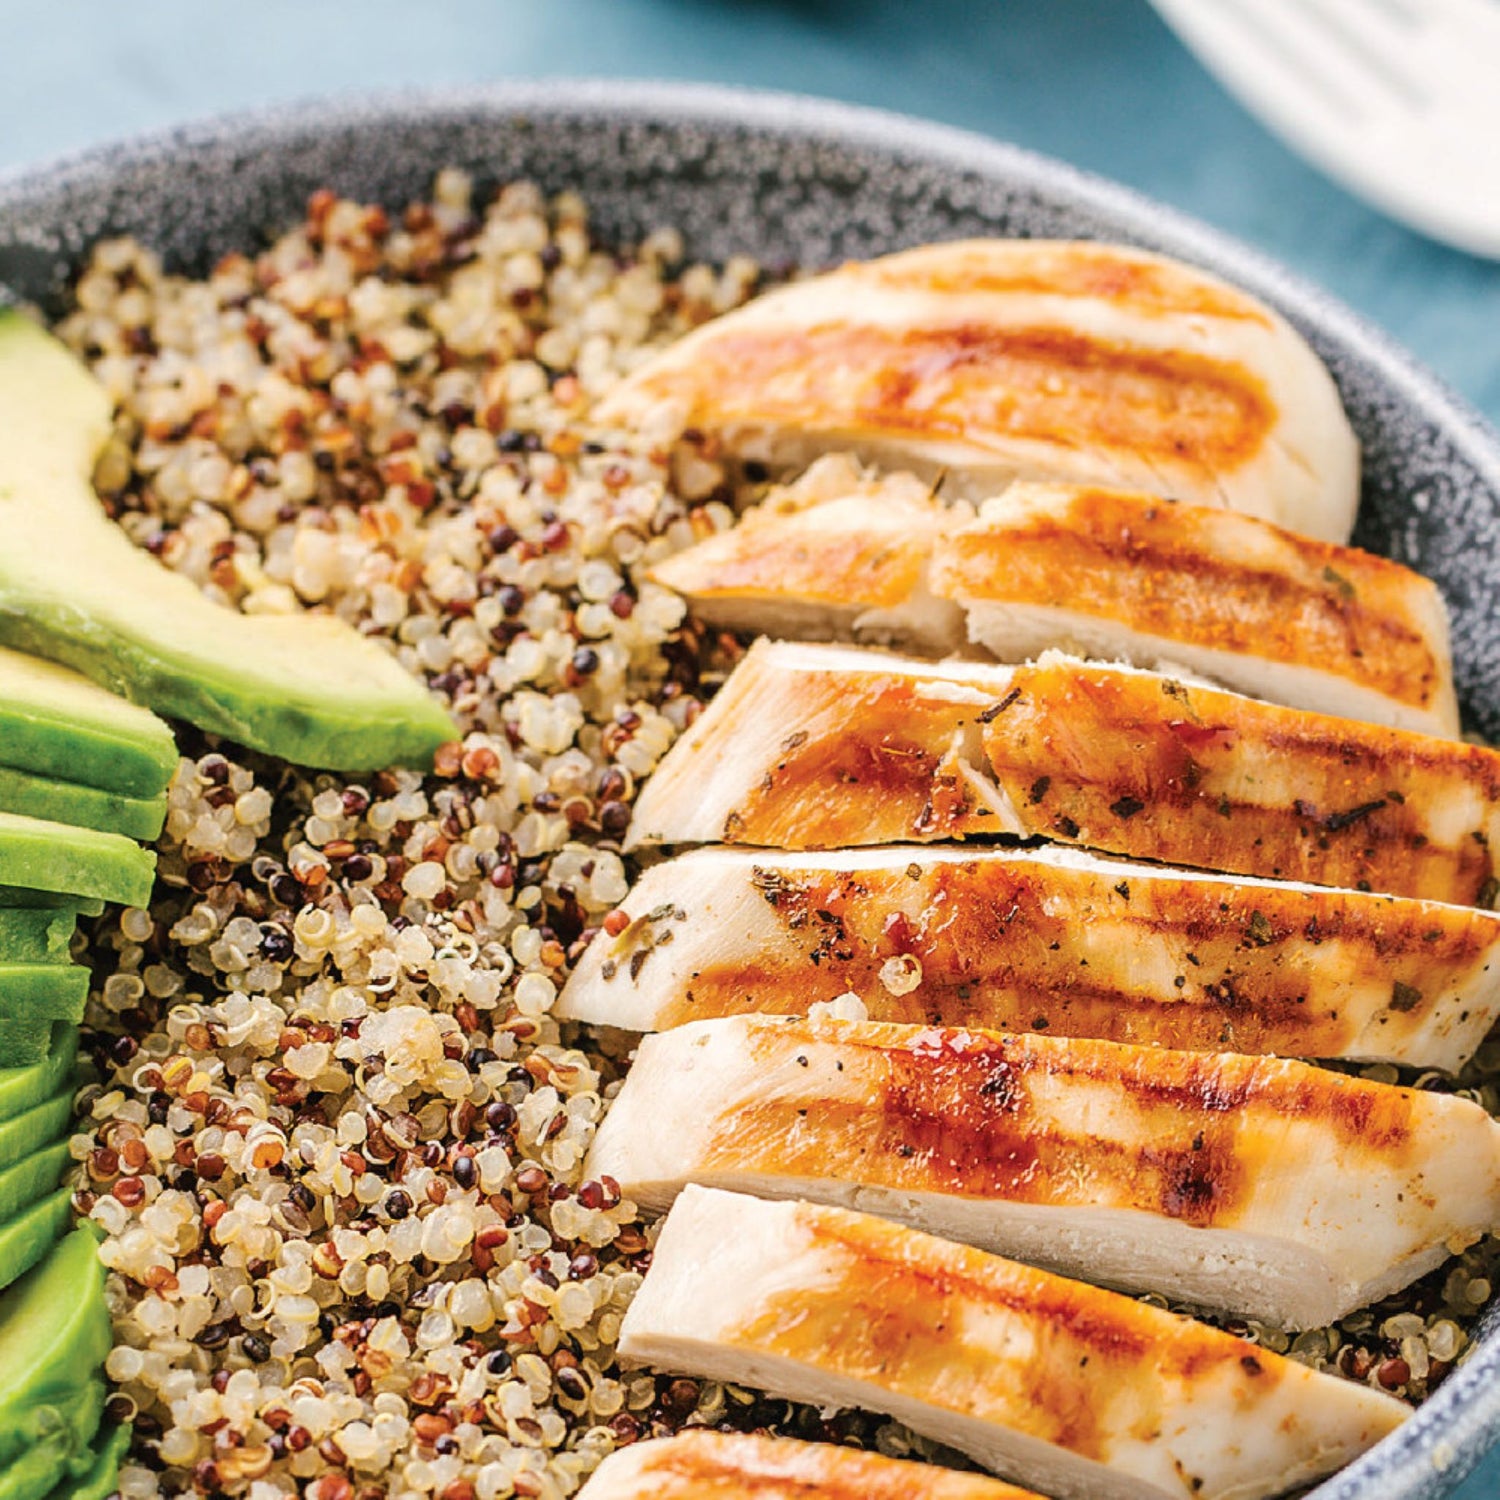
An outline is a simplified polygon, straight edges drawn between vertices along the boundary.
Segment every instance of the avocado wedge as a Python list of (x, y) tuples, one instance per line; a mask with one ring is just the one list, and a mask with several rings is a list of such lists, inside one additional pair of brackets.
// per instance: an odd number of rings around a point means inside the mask
[[(12, 1070), (38, 1064), (48, 1055), (54, 1023), (50, 1017), (12, 1017), (0, 1016), (0, 1069)], [(69, 1022), (55, 1023), (72, 1026)]]
[(0, 1172), (0, 1222), (8, 1222), (47, 1195), (56, 1191), (69, 1164), (69, 1145), (65, 1140), (47, 1146)]
[[(71, 1189), (60, 1188), (40, 1199), (0, 1226), (0, 1291), (8, 1287), (44, 1259), (51, 1247), (67, 1232), (73, 1214)], [(0, 1374), (0, 1452), (4, 1451), (4, 1374)], [(4, 1349), (3, 1319), (6, 1301), (0, 1297), (0, 1357)]]
[(142, 841), (152, 841), (160, 834), (166, 818), (167, 805), (165, 792), (149, 798), (131, 797), (79, 783), (52, 779), (0, 765), (0, 811), (56, 821), (101, 831), (114, 832)]
[(120, 835), (0, 812), (0, 882), (52, 893), (93, 897), (129, 906), (145, 907), (150, 900), (155, 868), (155, 856)]
[(0, 448), (0, 641), (64, 663), (142, 705), (295, 763), (340, 770), (364, 770), (402, 764), (427, 767), (437, 747), (458, 732), (434, 699), (389, 654), (333, 615), (249, 616), (221, 607), (139, 549), (105, 514), (90, 486), (92, 464), (110, 429), (109, 402), (101, 385), (61, 343), (18, 312), (0, 313), (0, 424), (7, 436)]
[(76, 1027), (63, 1023), (55, 1023), (48, 1028), (48, 1038), (41, 1061), (28, 1066), (0, 1068), (0, 1122), (7, 1123), (65, 1092), (71, 1095), (78, 1064), (78, 1035)]
[(71, 940), (76, 924), (75, 914), (66, 907), (42, 908), (11, 908), (0, 905), (0, 963), (63, 963), (68, 961)]
[(79, 965), (30, 963), (10, 964), (0, 961), (0, 1017), (19, 1019), (40, 1019), (79, 1022), (82, 1018), (90, 980), (89, 970)]
[(103, 1381), (98, 1376), (81, 1382), (49, 1404), (40, 1418), (30, 1445), (0, 1476), (0, 1500), (44, 1500), (55, 1486), (67, 1484), (75, 1474), (87, 1474), (92, 1464), (92, 1438), (101, 1425), (106, 1395)]
[(70, 1086), (24, 1111), (0, 1121), (0, 1174), (32, 1155), (66, 1138), (72, 1121), (74, 1089)]
[(104, 1271), (98, 1258), (96, 1237), (86, 1228), (69, 1233), (44, 1261), (0, 1296), (0, 1477), (0, 1500), (41, 1500), (56, 1484), (88, 1473), (93, 1461), (92, 1444), (101, 1421), (104, 1393), (99, 1371), (112, 1343), (110, 1320), (103, 1296)]
[(52, 778), (65, 769), (70, 780), (133, 797), (151, 798), (164, 791), (176, 768), (179, 757), (170, 727), (155, 715), (54, 662), (0, 647), (0, 762), (9, 767)]
[(118, 1471), (128, 1452), (132, 1433), (129, 1427), (109, 1426), (95, 1440), (91, 1467), (78, 1478), (61, 1481), (47, 1496), (47, 1500), (106, 1500), (118, 1490)]
[(33, 909), (66, 909), (78, 915), (96, 916), (103, 912), (104, 902), (95, 898), (40, 891), (0, 883), (0, 908)]

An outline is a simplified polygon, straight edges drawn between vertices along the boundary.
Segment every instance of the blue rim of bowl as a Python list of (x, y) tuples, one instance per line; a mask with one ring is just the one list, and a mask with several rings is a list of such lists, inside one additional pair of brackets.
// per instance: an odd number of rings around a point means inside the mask
[[(1079, 204), (1116, 224), (1127, 238), (1193, 262), (1200, 262), (1276, 306), (1296, 324), (1340, 345), (1353, 361), (1373, 369), (1456, 448), (1490, 490), (1500, 497), (1500, 431), (1381, 329), (1320, 288), (1239, 240), (1123, 185), (1047, 156), (972, 132), (885, 110), (776, 91), (666, 81), (557, 77), (474, 86), (338, 94), (219, 115), (62, 155), (40, 164), (0, 172), (0, 217), (59, 190), (107, 180), (123, 168), (162, 163), (233, 141), (241, 150), (259, 150), (331, 125), (379, 125), (399, 116), (457, 120), (479, 114), (544, 122), (549, 116), (744, 130), (768, 136), (828, 140), (934, 163)], [(1497, 1327), (1395, 1433), (1306, 1495), (1305, 1500), (1400, 1500), (1457, 1485), (1500, 1436), (1500, 1334)]]

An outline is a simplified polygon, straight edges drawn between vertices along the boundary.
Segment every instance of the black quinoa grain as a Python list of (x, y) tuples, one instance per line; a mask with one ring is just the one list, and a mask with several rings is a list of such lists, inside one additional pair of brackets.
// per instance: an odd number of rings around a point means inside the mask
[(627, 803), (616, 800), (604, 803), (599, 810), (599, 822), (602, 833), (607, 837), (614, 839), (621, 839), (628, 830), (631, 820), (631, 808)]

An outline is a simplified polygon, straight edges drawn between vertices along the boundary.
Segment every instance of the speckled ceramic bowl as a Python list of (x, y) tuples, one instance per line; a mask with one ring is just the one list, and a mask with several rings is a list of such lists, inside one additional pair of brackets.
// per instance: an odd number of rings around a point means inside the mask
[[(331, 102), (196, 125), (0, 180), (0, 282), (20, 297), (53, 305), (89, 245), (104, 234), (131, 233), (158, 249), (174, 267), (201, 271), (227, 250), (253, 248), (299, 216), (308, 193), (322, 186), (396, 207), (424, 193), (439, 166), (461, 165), (486, 186), (521, 175), (584, 193), (603, 235), (627, 241), (668, 222), (684, 230), (694, 254), (715, 259), (744, 251), (769, 264), (824, 264), (931, 240), (978, 234), (1107, 238), (1135, 243), (1204, 265), (1275, 304), (1307, 335), (1332, 368), (1365, 451), (1364, 499), (1357, 541), (1415, 566), (1438, 581), (1452, 606), (1458, 687), (1472, 727), (1500, 737), (1500, 437), (1391, 343), (1342, 307), (1251, 252), (1164, 208), (1065, 166), (974, 136), (879, 113), (802, 99), (683, 86), (553, 82), (442, 94)], [(1400, 1432), (1312, 1493), (1320, 1500), (1437, 1500), (1500, 1438), (1500, 1318), (1492, 1309), (1476, 1352)]]

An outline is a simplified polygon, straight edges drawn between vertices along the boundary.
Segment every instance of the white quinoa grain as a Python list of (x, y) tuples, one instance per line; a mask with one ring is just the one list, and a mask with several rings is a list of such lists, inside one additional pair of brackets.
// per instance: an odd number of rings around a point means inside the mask
[(913, 954), (892, 955), (882, 963), (878, 976), (882, 986), (892, 995), (903, 995), (911, 993), (921, 986), (923, 972), (921, 963)]

